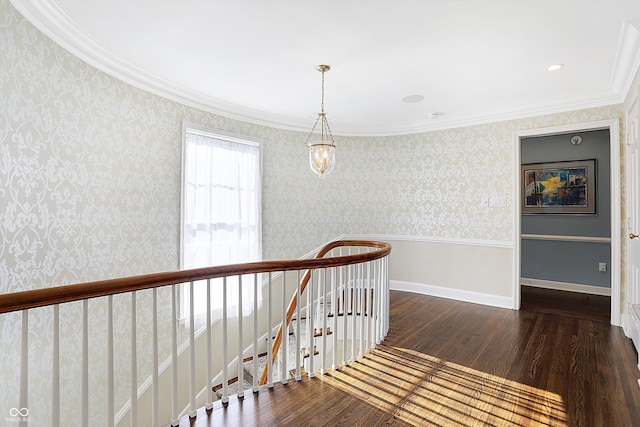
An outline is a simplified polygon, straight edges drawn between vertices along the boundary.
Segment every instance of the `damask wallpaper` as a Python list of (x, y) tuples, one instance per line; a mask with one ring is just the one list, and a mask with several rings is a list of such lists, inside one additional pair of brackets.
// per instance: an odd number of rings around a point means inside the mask
[[(514, 240), (514, 201), (509, 199), (504, 207), (480, 209), (478, 194), (510, 195), (513, 184), (513, 131), (623, 117), (623, 108), (618, 105), (426, 133), (391, 137), (337, 137), (338, 162), (333, 174), (321, 182), (308, 168), (304, 134), (241, 122), (182, 105), (133, 87), (91, 67), (49, 40), (20, 15), (7, 0), (0, 0), (0, 290), (4, 293), (174, 269), (178, 268), (180, 197), (181, 127), (184, 120), (217, 130), (263, 141), (263, 252), (265, 259), (297, 258), (341, 234), (378, 234), (508, 242)], [(80, 412), (79, 378), (80, 304), (62, 307), (63, 414), (74, 421)], [(17, 406), (21, 314), (0, 317), (0, 425), (11, 407)], [(30, 316), (30, 375), (34, 378), (45, 375), (50, 366), (52, 309), (34, 310)], [(97, 373), (104, 371), (105, 301), (90, 302), (90, 368)], [(29, 396), (31, 416), (42, 426), (50, 410), (50, 385), (45, 381), (34, 381)], [(117, 409), (128, 399), (126, 331), (119, 340)], [(138, 333), (140, 385), (150, 373), (148, 331)], [(105, 414), (104, 385), (91, 377), (90, 411)], [(117, 324), (126, 326), (130, 301), (124, 297), (115, 297)], [(148, 296), (138, 298), (140, 318), (150, 317)], [(170, 292), (160, 293), (162, 307), (169, 305)], [(92, 425), (100, 425), (101, 417), (92, 417)], [(160, 355), (168, 356), (168, 346), (162, 346)]]

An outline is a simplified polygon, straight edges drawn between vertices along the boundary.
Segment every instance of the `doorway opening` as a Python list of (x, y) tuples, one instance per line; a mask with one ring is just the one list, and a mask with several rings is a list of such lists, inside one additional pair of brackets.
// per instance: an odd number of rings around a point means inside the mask
[[(550, 289), (556, 292), (582, 292), (584, 299), (576, 304), (596, 302), (601, 309), (602, 297), (610, 298), (610, 324), (620, 325), (620, 204), (619, 125), (617, 120), (532, 130), (516, 133), (516, 176), (514, 194), (516, 216), (514, 297), (514, 308), (521, 309), (523, 295), (531, 295), (532, 289)], [(552, 175), (554, 179), (543, 181), (535, 197), (545, 197), (544, 203), (531, 196), (527, 202), (524, 169), (533, 169), (545, 171), (545, 167), (552, 170), (562, 170), (565, 175)], [(584, 165), (582, 161), (595, 159), (596, 169), (589, 172), (597, 181), (582, 182), (579, 173), (570, 174)], [(569, 205), (589, 204), (593, 211), (563, 212), (559, 210), (535, 210), (530, 207), (562, 207), (563, 203)], [(553, 200), (564, 194), (575, 198), (570, 202)], [(587, 199), (587, 190), (594, 192), (595, 199)], [(594, 308), (583, 305), (585, 312)], [(585, 194), (572, 194), (579, 189)], [(575, 197), (582, 197), (581, 202), (576, 202)], [(555, 152), (548, 152), (551, 146)], [(566, 188), (570, 182), (573, 188)], [(566, 181), (564, 188), (561, 181)]]

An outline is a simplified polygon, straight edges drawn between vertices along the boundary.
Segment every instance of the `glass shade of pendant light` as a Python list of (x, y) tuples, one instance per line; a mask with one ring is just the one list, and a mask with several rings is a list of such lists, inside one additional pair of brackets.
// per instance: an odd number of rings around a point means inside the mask
[[(324, 73), (330, 70), (330, 65), (319, 65), (315, 68), (322, 73), (322, 93), (321, 110), (312, 129), (307, 138), (306, 143), (309, 149), (309, 163), (311, 168), (320, 178), (324, 178), (331, 173), (335, 166), (336, 160), (336, 148), (335, 144), (324, 109)], [(320, 125), (319, 134), (314, 134), (318, 125)], [(317, 138), (319, 135), (319, 140), (316, 139), (312, 140), (312, 137)]]

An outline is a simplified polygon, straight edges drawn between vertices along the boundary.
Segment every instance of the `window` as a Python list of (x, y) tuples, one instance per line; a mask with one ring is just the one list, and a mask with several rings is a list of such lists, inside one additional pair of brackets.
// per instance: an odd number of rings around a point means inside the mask
[[(181, 268), (185, 269), (257, 261), (261, 260), (261, 185), (260, 148), (257, 143), (214, 134), (190, 125), (184, 126), (182, 186), (181, 251)], [(206, 317), (206, 282), (194, 284), (194, 315), (196, 319), (196, 326), (204, 324)], [(212, 321), (222, 318), (222, 279), (211, 280)], [(253, 308), (254, 295), (253, 276), (242, 279), (243, 316), (250, 314)], [(238, 277), (227, 279), (228, 312), (231, 317), (238, 314)], [(181, 293), (181, 318), (188, 321), (190, 314), (190, 285), (183, 285)], [(258, 286), (258, 293), (255, 297), (261, 302), (261, 286)]]

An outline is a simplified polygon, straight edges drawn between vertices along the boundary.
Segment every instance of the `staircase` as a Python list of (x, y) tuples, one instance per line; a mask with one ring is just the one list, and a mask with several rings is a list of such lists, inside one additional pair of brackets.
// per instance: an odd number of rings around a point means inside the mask
[[(324, 354), (325, 360), (332, 361), (334, 350), (338, 358), (345, 355), (345, 351), (353, 355), (358, 351), (357, 344), (358, 340), (354, 337), (350, 338), (339, 335), (336, 340), (329, 339), (333, 334), (332, 328), (339, 328), (344, 324), (353, 325), (357, 334), (360, 329), (359, 322), (357, 329), (355, 321), (361, 322), (363, 318), (358, 310), (354, 311), (352, 306), (348, 307), (343, 302), (343, 298), (337, 298), (336, 302), (338, 311), (337, 317), (331, 309), (331, 302), (320, 302), (316, 307), (314, 326), (321, 325), (315, 328), (313, 333), (314, 361), (316, 368), (321, 362), (321, 349)], [(293, 318), (288, 328), (288, 339), (282, 343), (288, 345), (286, 361), (285, 377), (282, 378), (282, 365), (283, 361), (282, 350), (278, 353), (276, 360), (272, 367), (272, 381), (285, 383), (290, 379), (296, 379), (297, 367), (296, 353), (300, 351), (300, 376), (310, 371), (310, 360), (309, 342), (310, 326), (307, 318), (303, 316), (299, 319)], [(248, 357), (243, 360), (243, 381), (241, 388), (237, 377), (228, 380), (227, 396), (257, 389), (258, 381), (254, 383), (254, 368), (253, 357)], [(266, 352), (258, 354), (256, 374), (258, 380), (267, 362), (268, 357)], [(222, 383), (213, 387), (215, 401), (222, 399)], [(327, 348), (322, 350), (324, 333), (322, 327), (326, 311), (327, 338), (324, 342)], [(344, 319), (346, 307), (346, 313), (347, 319)], [(368, 318), (365, 312), (364, 319)], [(300, 332), (298, 337), (298, 327)]]
[[(75, 412), (80, 414), (80, 424), (89, 425), (89, 413), (97, 408), (104, 414), (106, 426), (161, 425), (164, 419), (176, 426), (183, 416), (190, 423), (219, 396), (211, 387), (213, 377), (225, 386), (222, 401), (228, 400), (229, 392), (242, 396), (246, 390), (257, 390), (255, 377), (260, 375), (258, 384), (285, 382), (303, 370), (311, 377), (355, 360), (381, 342), (389, 328), (389, 289), (388, 262), (391, 246), (382, 241), (339, 240), (324, 245), (312, 259), (266, 261), (166, 272), (45, 288), (0, 295), (0, 322), (11, 326), (12, 333), (5, 341), (4, 359), (20, 361), (2, 375), (11, 386), (12, 408), (27, 408), (34, 419), (50, 420), (52, 427), (62, 426), (68, 403), (61, 398), (65, 389), (80, 390)], [(222, 320), (214, 324), (209, 321), (199, 333), (195, 328), (183, 328), (178, 320), (178, 292), (181, 287), (203, 282), (208, 294), (219, 291), (217, 278), (227, 278), (229, 285), (223, 287)], [(229, 343), (253, 343), (254, 350), (264, 349), (263, 335), (277, 330), (275, 339), (268, 338), (268, 354), (258, 358), (262, 367), (269, 357), (274, 365), (269, 378), (254, 368), (252, 360), (244, 361), (238, 376), (248, 375), (240, 384), (233, 380), (232, 361), (244, 357), (244, 348)], [(237, 311), (244, 313), (242, 287), (233, 285), (249, 275), (253, 277), (254, 289), (260, 285), (266, 290), (263, 305), (238, 321), (229, 300), (236, 297)], [(77, 359), (66, 358), (68, 323), (78, 326)], [(104, 359), (101, 371), (90, 370), (90, 358)], [(334, 317), (323, 313), (325, 300), (336, 304)], [(311, 326), (330, 329), (331, 333), (310, 334)], [(320, 353), (305, 358), (302, 350), (310, 347)], [(294, 294), (287, 308), (285, 299), (293, 286)], [(287, 319), (284, 338), (279, 325), (283, 318)], [(33, 324), (47, 325), (34, 333)], [(283, 340), (287, 346), (284, 352), (278, 351)], [(340, 307), (341, 297), (350, 302)], [(36, 374), (28, 371), (38, 365)], [(361, 299), (371, 291), (371, 298)]]
[[(307, 348), (308, 344), (308, 326), (307, 319), (303, 317), (299, 320), (300, 326), (300, 341), (297, 336), (298, 319), (292, 319), (289, 329), (288, 341), (287, 366), (286, 371), (288, 374), (286, 379), (295, 379), (296, 375), (296, 353), (299, 340), (301, 351), (300, 357), (301, 365), (301, 376), (305, 371), (304, 362), (309, 356)], [(242, 391), (252, 391), (254, 384), (253, 368), (254, 370), (253, 357), (248, 357), (243, 360), (243, 377)], [(282, 358), (278, 357), (273, 367), (273, 381), (281, 381), (280, 376), (282, 371), (281, 364)], [(229, 395), (237, 394), (240, 389), (237, 377), (229, 380), (227, 390)], [(263, 370), (267, 362), (267, 353), (258, 354), (257, 375), (259, 377)], [(212, 388), (218, 400), (222, 398), (222, 384), (218, 384)], [(322, 336), (321, 331), (316, 330), (314, 337), (316, 339)], [(318, 350), (314, 353), (318, 356)]]

